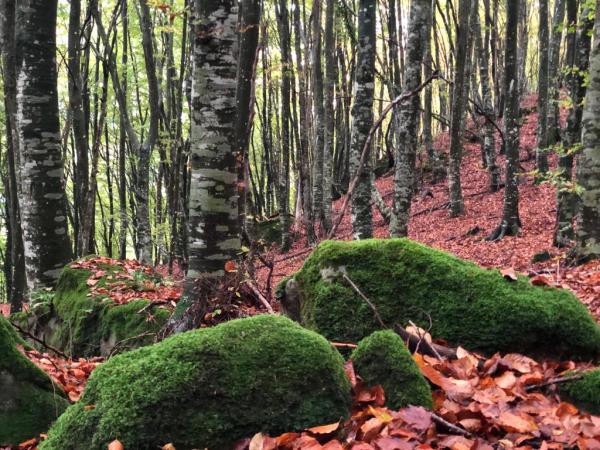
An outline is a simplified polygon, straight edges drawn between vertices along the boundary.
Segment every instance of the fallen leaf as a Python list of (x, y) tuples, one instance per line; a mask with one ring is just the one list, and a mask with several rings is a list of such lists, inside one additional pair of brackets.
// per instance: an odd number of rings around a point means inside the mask
[(124, 447), (122, 443), (118, 440), (113, 440), (108, 446), (108, 450), (124, 450)]
[(496, 422), (500, 426), (504, 429), (509, 432), (516, 433), (529, 433), (537, 430), (538, 428), (534, 421), (530, 418), (524, 418), (508, 411), (504, 411), (506, 412), (501, 413)]
[(500, 272), (504, 278), (510, 281), (517, 281), (518, 277), (516, 271), (512, 268), (508, 268), (500, 271)]
[(306, 430), (308, 431), (315, 434), (329, 434), (335, 431), (339, 428), (340, 424), (341, 423), (337, 422), (332, 424), (320, 426), (309, 428)]

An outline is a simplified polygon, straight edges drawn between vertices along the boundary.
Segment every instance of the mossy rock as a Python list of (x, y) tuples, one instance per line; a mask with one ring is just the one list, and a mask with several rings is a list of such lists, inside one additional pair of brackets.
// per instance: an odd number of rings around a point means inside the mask
[(307, 427), (335, 422), (348, 415), (350, 407), (350, 386), (343, 369), (343, 360), (337, 351), (322, 337), (283, 317), (273, 316), (257, 316), (252, 318), (234, 320), (215, 327), (179, 334), (159, 343), (113, 357), (93, 372), (80, 401), (68, 409), (49, 432), (49, 438), (41, 444), (40, 450), (104, 450), (111, 441), (118, 438), (126, 449), (153, 449), (170, 442), (179, 450), (195, 448), (224, 449), (235, 441), (262, 431), (272, 434), (301, 430)]
[(380, 328), (369, 305), (362, 299), (343, 277), (344, 272), (374, 304), (386, 325), (406, 325), (410, 320), (427, 329), (432, 320), (431, 335), (472, 350), (486, 353), (503, 352), (518, 352), (534, 356), (547, 356), (577, 358), (596, 358), (600, 350), (600, 328), (584, 306), (567, 290), (531, 285), (526, 277), (519, 276), (517, 281), (506, 280), (497, 270), (484, 269), (470, 262), (406, 239), (388, 239), (347, 242), (331, 241), (322, 243), (309, 257), (302, 268), (294, 277), (297, 295), (282, 299), (283, 304), (298, 301), (300, 306), (288, 305), (283, 309), (300, 311), (300, 322), (331, 340), (356, 342)]
[[(29, 313), (19, 313), (12, 318), (42, 340), (74, 357), (108, 356), (113, 353), (155, 343), (156, 334), (168, 320), (170, 313), (168, 309), (153, 306), (150, 301), (143, 299), (143, 281), (153, 281), (149, 275), (140, 272), (138, 279), (127, 281), (133, 289), (140, 289), (140, 298), (123, 304), (117, 304), (106, 295), (92, 295), (86, 280), (92, 275), (90, 270), (66, 266), (59, 279), (53, 297), (48, 301), (33, 304)], [(98, 279), (96, 287), (108, 286), (123, 269), (119, 266), (101, 265), (105, 275)]]
[(37, 437), (39, 433), (47, 431), (50, 425), (66, 408), (68, 404), (60, 387), (53, 385), (51, 379), (18, 350), (17, 345), (27, 348), (27, 344), (20, 338), (7, 320), (0, 315), (0, 445), (16, 445), (30, 438)]
[(384, 389), (387, 406), (393, 409), (399, 409), (410, 405), (421, 406), (431, 409), (433, 405), (431, 389), (428, 383), (423, 376), (401, 338), (394, 331), (387, 330), (375, 332), (359, 342), (358, 346), (353, 352), (351, 356), (356, 373), (361, 377), (368, 386), (381, 385)]
[(595, 415), (600, 415), (600, 369), (596, 369), (591, 371), (584, 373), (581, 379), (570, 381), (566, 383), (558, 384), (559, 391), (562, 398), (571, 402), (581, 409)]

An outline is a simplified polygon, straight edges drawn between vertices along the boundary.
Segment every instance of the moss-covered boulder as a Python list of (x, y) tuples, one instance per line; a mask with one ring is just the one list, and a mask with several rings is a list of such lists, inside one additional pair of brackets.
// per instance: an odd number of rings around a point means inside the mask
[(343, 369), (343, 359), (324, 338), (283, 317), (271, 316), (257, 316), (252, 318), (236, 320), (211, 328), (180, 334), (154, 345), (116, 356), (93, 372), (80, 402), (69, 408), (49, 432), (49, 438), (41, 446), (41, 450), (104, 450), (109, 442), (117, 438), (129, 449), (150, 449), (171, 442), (178, 450), (194, 448), (225, 449), (233, 442), (261, 431), (276, 434), (334, 422), (347, 415), (350, 407), (350, 386)]
[(600, 369), (596, 369), (585, 373), (580, 380), (579, 379), (558, 385), (561, 397), (571, 402), (581, 409), (595, 415), (600, 415)]
[(531, 285), (526, 277), (519, 276), (517, 281), (506, 280), (497, 270), (485, 270), (475, 264), (406, 239), (390, 239), (347, 242), (332, 241), (323, 243), (315, 250), (285, 289), (278, 288), (286, 311), (298, 311), (301, 323), (332, 340), (356, 342), (380, 328), (369, 306), (350, 285), (344, 274), (375, 304), (386, 325), (406, 325), (410, 319), (425, 329), (432, 320), (431, 335), (470, 349), (490, 353), (498, 351), (576, 358), (598, 357), (600, 349), (600, 328), (584, 306), (567, 290)]
[(20, 352), (17, 345), (27, 348), (27, 344), (20, 338), (6, 319), (0, 316), (0, 444), (16, 445), (41, 433), (47, 431), (51, 423), (64, 411), (68, 404), (60, 387), (53, 384), (49, 377)]
[(421, 373), (401, 338), (394, 331), (386, 330), (376, 332), (359, 342), (358, 346), (351, 355), (355, 370), (368, 386), (381, 385), (384, 389), (387, 406), (393, 409), (399, 409), (410, 405), (421, 406), (431, 409), (433, 405), (430, 386)]
[[(114, 260), (107, 258), (89, 257), (64, 268), (54, 292), (42, 293), (39, 298), (33, 301), (31, 309), (26, 313), (18, 313), (12, 319), (44, 341), (74, 357), (107, 356), (113, 353), (127, 350), (155, 342), (156, 334), (168, 320), (171, 311), (163, 307), (156, 307), (148, 298), (155, 295), (155, 287), (163, 281), (161, 276), (138, 263)], [(124, 301), (115, 301), (114, 297), (121, 297)]]

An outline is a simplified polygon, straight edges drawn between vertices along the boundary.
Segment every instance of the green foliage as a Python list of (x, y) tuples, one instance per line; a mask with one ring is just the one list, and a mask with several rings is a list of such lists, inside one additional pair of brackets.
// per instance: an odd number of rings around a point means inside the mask
[(116, 437), (129, 449), (150, 449), (171, 442), (177, 449), (202, 448), (221, 449), (239, 439), (261, 431), (275, 434), (333, 422), (348, 415), (350, 404), (350, 385), (344, 373), (342, 358), (324, 338), (282, 317), (272, 316), (259, 316), (252, 318), (235, 320), (212, 328), (179, 334), (160, 343), (114, 357), (92, 374), (81, 401), (67, 411), (50, 431), (48, 440), (42, 443), (41, 450), (103, 449)]
[(426, 329), (431, 318), (433, 324), (431, 330), (433, 336), (470, 349), (489, 353), (505, 351), (579, 358), (597, 357), (600, 349), (600, 329), (584, 306), (569, 291), (532, 285), (522, 275), (514, 282), (504, 279), (497, 270), (486, 270), (472, 263), (406, 239), (389, 239), (352, 242), (325, 242), (318, 247), (295, 276), (301, 290), (302, 300), (301, 310), (303, 323), (331, 340), (356, 342), (379, 328), (371, 309), (343, 279), (340, 273), (344, 272), (377, 307), (380, 315), (389, 327), (397, 323), (405, 326), (410, 319)]
[(581, 379), (569, 382), (559, 386), (560, 390), (560, 394), (580, 408), (594, 415), (600, 415), (600, 368), (592, 371), (585, 373)]
[(394, 331), (386, 330), (375, 332), (359, 342), (358, 346), (351, 355), (356, 372), (365, 382), (369, 386), (380, 385), (384, 388), (387, 406), (393, 409), (399, 409), (410, 405), (421, 406), (432, 409), (433, 405), (431, 390), (428, 383), (422, 375), (401, 338)]
[(11, 444), (15, 445), (40, 433), (46, 431), (51, 422), (67, 407), (67, 403), (61, 390), (51, 382), (50, 378), (39, 369), (17, 349), (16, 345), (28, 346), (17, 334), (7, 320), (0, 316), (0, 444)]

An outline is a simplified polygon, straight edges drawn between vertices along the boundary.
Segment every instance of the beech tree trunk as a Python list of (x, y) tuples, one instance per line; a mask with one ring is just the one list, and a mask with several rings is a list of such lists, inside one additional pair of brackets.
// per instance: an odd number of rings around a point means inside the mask
[(538, 6), (539, 18), (539, 31), (538, 35), (539, 55), (538, 80), (538, 122), (537, 137), (536, 160), (536, 167), (541, 174), (545, 174), (548, 170), (548, 121), (549, 99), (549, 40), (548, 17), (548, 0), (539, 0)]
[(518, 71), (518, 32), (520, 0), (506, 0), (507, 19), (505, 45), (504, 84), (505, 105), (504, 116), (504, 132), (506, 144), (506, 172), (503, 214), (500, 224), (487, 239), (493, 241), (501, 239), (505, 236), (514, 236), (519, 233), (521, 225), (519, 214), (519, 196), (518, 183), (519, 161), (519, 125), (520, 105)]
[(236, 95), (236, 57), (233, 52), (237, 42), (237, 24), (238, 14), (237, 3), (232, 0), (196, 0), (194, 4), (196, 28), (193, 61), (191, 141), (191, 162), (192, 168), (190, 192), (189, 219), (189, 267), (187, 278), (189, 287), (190, 281), (199, 278), (211, 278), (223, 276), (226, 262), (236, 259), (241, 246), (237, 188), (238, 170), (237, 156), (235, 149)]
[(458, 19), (456, 58), (454, 76), (454, 82), (452, 90), (452, 105), (450, 131), (450, 151), (448, 171), (448, 180), (451, 214), (454, 218), (464, 212), (464, 203), (461, 185), (462, 139), (464, 113), (466, 108), (465, 86), (468, 82), (465, 75), (468, 57), (469, 43), (469, 21), (471, 14), (472, 0), (460, 0)]
[[(397, 134), (395, 161), (395, 183), (393, 211), (390, 226), (390, 234), (395, 237), (407, 236), (411, 205), (414, 187), (414, 178), (417, 147), (418, 123), (420, 111), (420, 95), (412, 95), (406, 100), (400, 103), (398, 115), (400, 128)], [(431, 0), (413, 0), (411, 4), (410, 19), (406, 49), (407, 59), (405, 69), (404, 84), (404, 92), (413, 92), (420, 86), (422, 78), (422, 65), (426, 50), (426, 43), (429, 38), (429, 26), (431, 11)]]
[(353, 238), (358, 240), (371, 238), (373, 233), (371, 199), (372, 194), (370, 144), (367, 148), (367, 153), (364, 166), (359, 172), (361, 156), (368, 140), (373, 121), (374, 76), (375, 68), (376, 34), (376, 0), (360, 0), (359, 4), (358, 31), (358, 53), (356, 71), (356, 88), (355, 101), (352, 111), (352, 124), (349, 163), (351, 177), (359, 174), (359, 179), (352, 197), (352, 210), (351, 215)]
[[(596, 14), (594, 29), (593, 47), (591, 53), (589, 71), (589, 83), (586, 94), (583, 115), (583, 125), (582, 150), (577, 163), (577, 180), (583, 191), (581, 195), (577, 231), (577, 253), (583, 260), (600, 258), (600, 107), (600, 14)], [(596, 11), (600, 11), (600, 0), (596, 0)]]
[(578, 208), (578, 197), (572, 182), (573, 176), (574, 157), (577, 153), (582, 139), (582, 125), (583, 105), (586, 94), (586, 86), (587, 75), (590, 59), (591, 35), (594, 24), (588, 8), (583, 9), (581, 16), (577, 21), (577, 4), (573, 0), (569, 0), (567, 5), (568, 15), (568, 21), (573, 24), (578, 23), (577, 27), (570, 27), (567, 36), (566, 67), (567, 75), (565, 79), (569, 92), (570, 104), (566, 127), (563, 133), (563, 145), (559, 156), (557, 184), (557, 208), (554, 244), (559, 247), (567, 246), (575, 236), (573, 224)]
[(21, 192), (20, 206), (27, 282), (30, 291), (55, 284), (63, 268), (72, 258), (71, 244), (67, 227), (66, 200), (64, 181), (64, 166), (61, 145), (57, 83), (56, 48), (56, 28), (57, 0), (21, 0), (18, 5), (16, 17), (17, 79), (17, 111), (16, 118), (20, 154)]
[(335, 47), (335, 9), (336, 5), (334, 0), (327, 0), (326, 7), (324, 44), (325, 45), (324, 111), (324, 134), (323, 167), (323, 194), (322, 217), (322, 225), (326, 235), (331, 227), (331, 220), (333, 173), (334, 134), (335, 130), (334, 103), (335, 83), (337, 76), (337, 71)]

